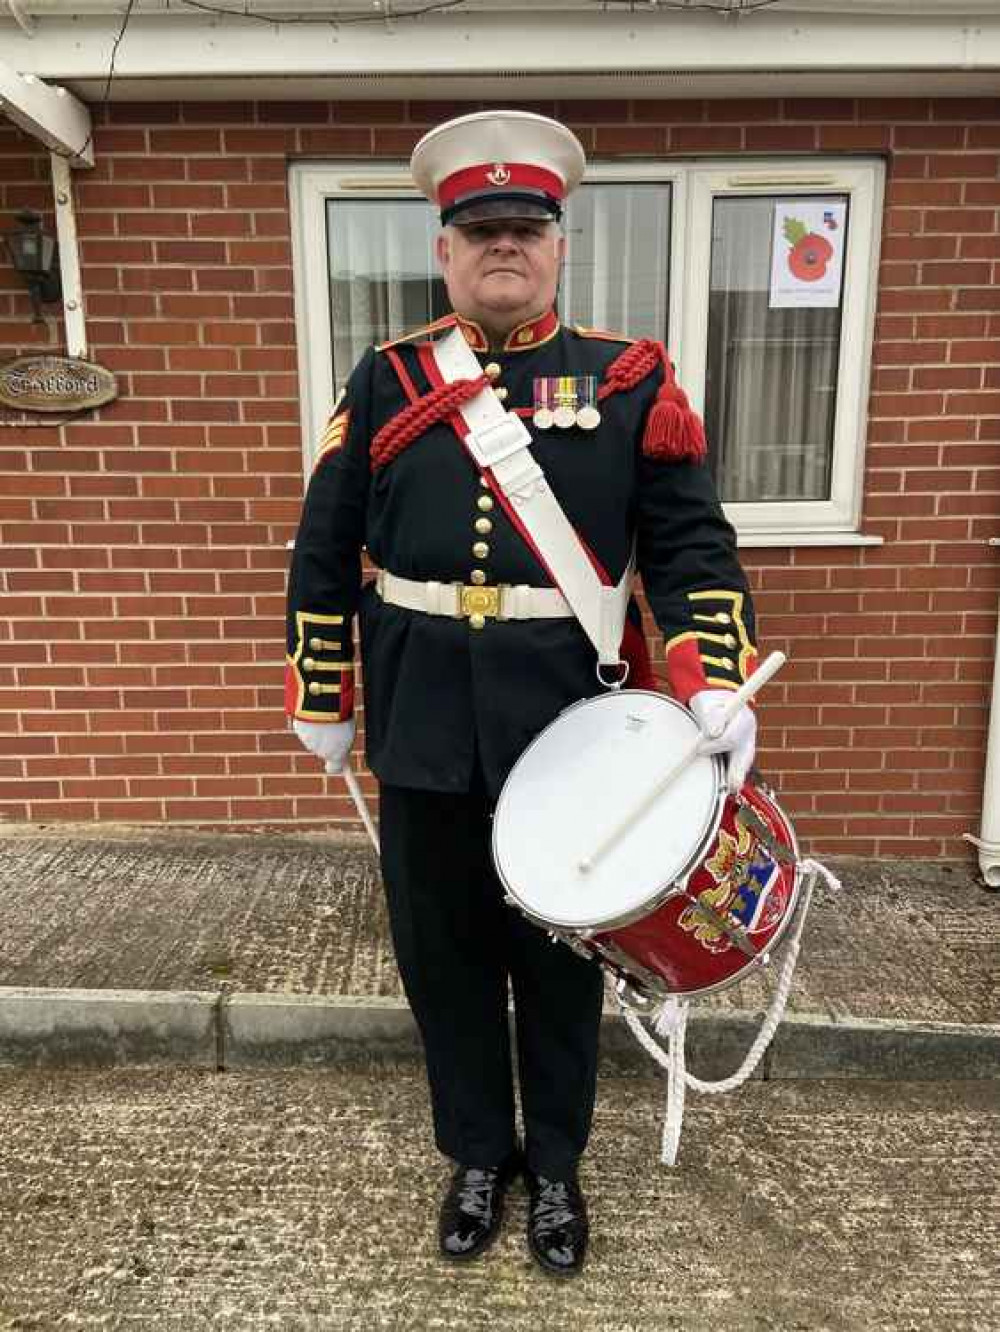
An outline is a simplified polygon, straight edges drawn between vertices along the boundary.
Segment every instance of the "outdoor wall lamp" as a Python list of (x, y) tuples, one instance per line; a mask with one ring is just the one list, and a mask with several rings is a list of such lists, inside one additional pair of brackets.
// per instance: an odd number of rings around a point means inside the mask
[(15, 215), (20, 226), (15, 230), (5, 234), (4, 241), (14, 267), (24, 280), (31, 296), (35, 323), (43, 319), (41, 304), (57, 302), (62, 299), (61, 281), (56, 240), (41, 228), (42, 216), (31, 210), (24, 210)]

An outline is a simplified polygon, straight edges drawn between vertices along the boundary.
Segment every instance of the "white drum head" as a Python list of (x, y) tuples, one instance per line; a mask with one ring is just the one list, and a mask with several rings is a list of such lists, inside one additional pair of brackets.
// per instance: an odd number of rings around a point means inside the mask
[(586, 872), (578, 865), (647, 794), (700, 735), (697, 724), (683, 706), (657, 693), (626, 689), (581, 702), (564, 712), (532, 742), (514, 767), (502, 791), (494, 817), (493, 854), (502, 882), (525, 914), (549, 924), (577, 930), (611, 928), (648, 911), (698, 862), (698, 853), (714, 833), (722, 813), (724, 786), (720, 759), (701, 755), (692, 760), (640, 819)]

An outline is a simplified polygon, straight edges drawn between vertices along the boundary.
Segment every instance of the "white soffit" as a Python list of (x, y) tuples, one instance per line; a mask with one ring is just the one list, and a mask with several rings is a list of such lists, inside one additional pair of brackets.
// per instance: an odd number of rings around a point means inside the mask
[[(296, 0), (295, 10), (320, 22), (260, 22), (241, 13), (208, 14), (172, 0), (171, 9), (136, 6), (116, 54), (111, 99), (253, 99), (507, 96), (512, 99), (610, 95), (640, 97), (774, 95), (992, 95), (1000, 91), (1000, 0), (992, 0), (987, 10), (972, 0), (906, 3), (902, 0), (842, 0), (835, 13), (823, 0), (811, 0), (755, 11), (734, 23), (717, 14), (564, 3), (463, 7), (390, 23), (355, 23), (332, 20), (333, 7), (308, 15), (314, 0)], [(103, 0), (104, 13), (81, 13), (102, 0), (75, 0), (72, 15), (62, 0), (19, 0), (17, 9), (31, 18), (30, 32), (10, 15), (0, 16), (0, 53), (15, 70), (66, 86), (88, 101), (103, 98), (113, 48), (121, 28), (123, 6)], [(279, 15), (289, 0), (248, 5)], [(234, 10), (243, 0), (208, 0)]]
[[(991, 97), (1000, 95), (1000, 74), (921, 74), (919, 94), (914, 89), (913, 75), (877, 72), (825, 74), (764, 72), (741, 74), (634, 74), (626, 71), (588, 74), (487, 75), (382, 75), (260, 78), (215, 77), (209, 82), (184, 78), (131, 79), (115, 77), (111, 101), (313, 101), (439, 100), (505, 99), (510, 101), (588, 98), (678, 99), (780, 97)], [(84, 100), (92, 103), (103, 97), (104, 80), (67, 80), (65, 84)]]

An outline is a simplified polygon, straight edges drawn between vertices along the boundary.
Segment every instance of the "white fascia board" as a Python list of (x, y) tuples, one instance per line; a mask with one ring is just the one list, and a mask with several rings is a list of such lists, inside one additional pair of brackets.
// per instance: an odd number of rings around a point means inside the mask
[(69, 159), (72, 165), (93, 167), (94, 161), (91, 134), (91, 118), (88, 108), (64, 87), (51, 87), (32, 72), (21, 72), (0, 59), (0, 111), (26, 132), (43, 143), (49, 150)]
[[(771, 12), (787, 15), (841, 14), (854, 17), (868, 15), (979, 17), (997, 14), (997, 0), (772, 0)], [(372, 13), (374, 0), (248, 0), (248, 8), (267, 14), (324, 14), (347, 21), (364, 17), (366, 24), (377, 25), (385, 20)], [(466, 14), (520, 11), (593, 14), (598, 0), (464, 0), (462, 8)], [(125, 0), (17, 0), (17, 8), (26, 16), (111, 14), (123, 17), (126, 7)], [(655, 0), (606, 0), (606, 17), (641, 22), (647, 18), (671, 17), (669, 13), (654, 14)], [(183, 0), (135, 0), (133, 16), (170, 13), (173, 17), (183, 17)], [(428, 0), (388, 0), (387, 7), (393, 8), (406, 19), (407, 10), (421, 10)], [(243, 10), (243, 0), (206, 0), (221, 9)], [(756, 22), (761, 14), (749, 10), (737, 16), (744, 22)], [(740, 0), (728, 0), (735, 11)], [(718, 22), (718, 16), (706, 15), (710, 20)], [(727, 1), (714, 0), (721, 7)]]
[[(389, 75), (574, 74), (654, 71), (658, 72), (939, 71), (1000, 71), (1000, 15), (963, 24), (956, 19), (784, 14), (776, 10), (757, 11), (752, 20), (729, 24), (710, 14), (580, 12), (570, 25), (555, 12), (469, 13), (457, 10), (391, 26), (277, 23), (269, 26), (239, 17), (208, 16), (191, 12), (134, 16), (116, 55), (116, 75), (122, 79), (157, 80), (184, 76), (192, 80), (350, 76), (369, 79)], [(0, 25), (0, 39), (7, 59), (17, 70), (60, 82), (105, 79), (113, 46), (121, 28), (119, 16), (86, 16), (72, 20), (59, 17), (38, 18), (36, 35), (28, 36), (10, 19)]]

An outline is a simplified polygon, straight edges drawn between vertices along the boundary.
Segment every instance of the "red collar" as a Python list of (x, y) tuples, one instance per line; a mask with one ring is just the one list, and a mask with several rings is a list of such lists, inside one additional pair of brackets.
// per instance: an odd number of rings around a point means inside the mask
[[(559, 327), (559, 319), (554, 311), (549, 311), (538, 318), (524, 322), (513, 329), (506, 337), (502, 351), (507, 352), (516, 352), (530, 350), (554, 337)], [(491, 350), (488, 338), (481, 327), (475, 322), (456, 315), (455, 320), (473, 351), (487, 353)]]

